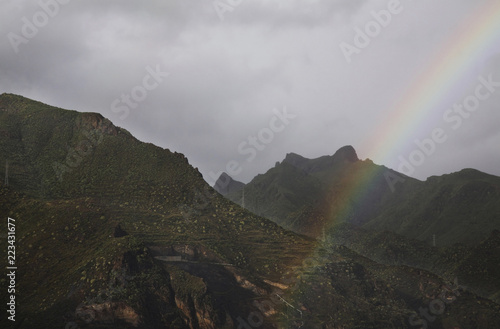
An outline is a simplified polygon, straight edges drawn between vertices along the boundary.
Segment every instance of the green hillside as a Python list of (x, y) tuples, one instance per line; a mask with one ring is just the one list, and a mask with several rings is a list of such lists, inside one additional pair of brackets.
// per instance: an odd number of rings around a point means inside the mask
[[(107, 300), (108, 282), (113, 281), (114, 270), (132, 277), (157, 276), (160, 283), (135, 281), (137, 292), (123, 291), (111, 297), (122, 307), (131, 307), (142, 322), (149, 301), (169, 310), (166, 319), (159, 310), (149, 318), (167, 325), (190, 322), (197, 307), (189, 305), (188, 300), (194, 298), (197, 290), (206, 298), (214, 298), (203, 281), (193, 286), (182, 281), (177, 288), (184, 290), (186, 310), (176, 301), (175, 282), (169, 282), (173, 277), (155, 257), (164, 254), (181, 254), (173, 249), (180, 244), (197, 251), (197, 255), (183, 255), (194, 261), (235, 265), (225, 272), (227, 276), (245, 278), (265, 288), (262, 277), (278, 279), (288, 264), (300, 262), (300, 255), (309, 252), (311, 241), (286, 231), (270, 221), (258, 217), (232, 204), (206, 185), (198, 171), (191, 167), (184, 156), (139, 141), (98, 114), (61, 110), (19, 96), (3, 94), (0, 98), (0, 159), (8, 161), (8, 186), (2, 185), (2, 215), (17, 219), (17, 244), (19, 269), (18, 285), (23, 287), (18, 296), (20, 301), (18, 319), (26, 319), (25, 328), (45, 327), (44, 321), (63, 328), (64, 314), (72, 314), (69, 319), (76, 322), (84, 320), (74, 314), (76, 307), (88, 300)], [(208, 322), (231, 327), (234, 309), (217, 309), (213, 300), (206, 305)], [(122, 237), (113, 237), (118, 226), (128, 234)], [(156, 290), (162, 281), (167, 289), (160, 294)], [(242, 310), (253, 309), (243, 301)], [(165, 251), (154, 254), (152, 247)], [(190, 275), (182, 271), (183, 281)]]

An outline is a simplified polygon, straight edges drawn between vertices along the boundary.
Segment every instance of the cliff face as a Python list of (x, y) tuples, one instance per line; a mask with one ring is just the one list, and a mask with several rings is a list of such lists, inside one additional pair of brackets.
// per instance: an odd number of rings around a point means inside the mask
[(212, 291), (202, 278), (188, 273), (190, 269), (183, 270), (173, 265), (163, 268), (156, 263), (147, 249), (128, 251), (118, 259), (109, 275), (108, 284), (101, 289), (97, 295), (91, 293), (75, 308), (72, 321), (76, 323), (84, 323), (89, 327), (112, 325), (122, 328), (159, 328), (172, 326), (179, 328), (202, 329), (233, 328), (233, 323), (229, 313), (215, 303), (216, 299)]
[(119, 131), (123, 131), (112, 124), (112, 122), (105, 118), (101, 115), (97, 113), (83, 113), (75, 119), (75, 130), (83, 130), (87, 131), (98, 130), (102, 134), (108, 135), (117, 136)]

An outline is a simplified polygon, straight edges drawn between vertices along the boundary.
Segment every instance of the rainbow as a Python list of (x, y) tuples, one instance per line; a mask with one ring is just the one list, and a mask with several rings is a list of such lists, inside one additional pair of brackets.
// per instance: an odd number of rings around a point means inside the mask
[[(405, 94), (395, 105), (391, 110), (384, 123), (362, 149), (370, 150), (370, 158), (386, 163), (390, 154), (399, 144), (406, 143), (413, 132), (438, 110), (441, 119), (443, 112), (457, 101), (456, 90), (466, 88), (471, 81), (476, 81), (477, 64), (481, 64), (495, 52), (495, 47), (500, 47), (500, 1), (492, 0), (482, 6), (454, 32), (454, 37), (444, 44), (426, 70), (412, 83)], [(331, 218), (343, 219), (348, 213), (353, 200), (358, 204), (362, 203), (367, 188), (380, 172), (376, 170), (369, 173), (360, 171), (360, 176), (348, 178), (345, 186), (350, 186), (341, 197), (345, 202), (330, 210)], [(335, 220), (325, 224), (330, 228), (335, 224)]]
[[(492, 0), (479, 7), (477, 11), (454, 32), (453, 37), (444, 44), (425, 70), (418, 78), (414, 80), (405, 93), (393, 107), (373, 137), (369, 139), (361, 149), (368, 149), (370, 158), (375, 159), (381, 163), (387, 163), (392, 152), (400, 145), (408, 142), (410, 137), (418, 127), (425, 126), (426, 121), (437, 111), (440, 118), (446, 109), (458, 100), (457, 90), (462, 91), (469, 86), (471, 81), (476, 81), (477, 67), (493, 54), (500, 49), (500, 1)], [(378, 173), (377, 171), (370, 174), (365, 173), (362, 177), (351, 178), (350, 188), (344, 192), (342, 198), (348, 200), (362, 202), (366, 189)], [(333, 217), (339, 219), (346, 217), (351, 203), (347, 202), (330, 211)], [(329, 227), (335, 223), (327, 223)]]
[(394, 106), (375, 135), (366, 149), (370, 150), (368, 156), (380, 163), (386, 163), (392, 152), (403, 143), (407, 143), (412, 133), (430, 116), (436, 112), (440, 115), (458, 100), (456, 96), (458, 88), (467, 88), (467, 84), (476, 80), (475, 74), (477, 65), (482, 64), (485, 59), (492, 54), (499, 45), (500, 33), (500, 2), (496, 0), (492, 0), (479, 8), (467, 21), (463, 23), (448, 42), (444, 44), (426, 69), (411, 85), (403, 96)]
[[(393, 152), (404, 143), (407, 143), (413, 133), (437, 113), (441, 117), (445, 110), (458, 100), (456, 95), (470, 87), (470, 82), (477, 80), (478, 65), (482, 65), (487, 58), (498, 51), (500, 36), (500, 0), (490, 0), (479, 8), (453, 33), (453, 37), (444, 44), (421, 75), (411, 83), (406, 92), (395, 104), (373, 137), (360, 149), (369, 150), (369, 157), (381, 163), (387, 163)], [(329, 216), (323, 228), (328, 231), (338, 223), (348, 218), (351, 206), (355, 204), (363, 206), (363, 202), (367, 190), (376, 177), (380, 177), (380, 170), (360, 170), (352, 176), (345, 179), (343, 185), (348, 187), (337, 200), (342, 200), (334, 205), (330, 204), (325, 204)], [(312, 254), (316, 253), (317, 247)]]

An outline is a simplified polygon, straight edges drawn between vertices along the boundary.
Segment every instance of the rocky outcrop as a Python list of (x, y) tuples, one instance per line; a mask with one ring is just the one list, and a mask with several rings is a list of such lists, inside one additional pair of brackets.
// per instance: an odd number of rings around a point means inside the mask
[(116, 136), (118, 133), (119, 128), (113, 125), (111, 121), (105, 118), (101, 114), (95, 113), (82, 113), (76, 120), (75, 124), (77, 130), (83, 129), (91, 131), (92, 130), (97, 130), (104, 134)]
[(108, 303), (86, 305), (78, 307), (75, 312), (76, 318), (81, 321), (85, 322), (87, 324), (93, 323), (108, 324), (112, 324), (117, 322), (126, 324), (136, 328), (140, 322), (140, 316), (135, 310), (128, 305), (122, 302), (106, 302)]
[(348, 145), (350, 146), (345, 146), (339, 149), (333, 156), (335, 160), (340, 162), (341, 161), (354, 162), (359, 161), (359, 159), (355, 150), (352, 146)]

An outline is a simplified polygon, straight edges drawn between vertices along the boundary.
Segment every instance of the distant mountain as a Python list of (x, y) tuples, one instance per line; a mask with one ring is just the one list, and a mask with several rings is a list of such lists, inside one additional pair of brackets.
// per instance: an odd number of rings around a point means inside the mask
[[(267, 219), (253, 214), (226, 199), (209, 186), (183, 155), (140, 141), (99, 114), (62, 110), (17, 95), (3, 94), (0, 98), (0, 164), (5, 164), (4, 179), (0, 180), (0, 217), (15, 220), (15, 285), (16, 323), (1, 316), (0, 327), (21, 329), (64, 328), (171, 328), (178, 329), (261, 328), (268, 329), (291, 328), (412, 328), (429, 320), (418, 315), (420, 309), (447, 297), (446, 311), (435, 317), (429, 327), (443, 329), (452, 327), (471, 328), (478, 324), (483, 328), (497, 328), (500, 318), (498, 299), (498, 232), (474, 247), (462, 245), (436, 253), (435, 248), (393, 233), (383, 235), (345, 223), (325, 233), (322, 241), (288, 231)], [(328, 206), (340, 204), (356, 208), (361, 201), (343, 202), (350, 194), (346, 190), (361, 173), (380, 180), (369, 186), (364, 208), (347, 213), (346, 221), (371, 226), (382, 212), (379, 205), (391, 201), (385, 175), (387, 169), (359, 160), (351, 148), (345, 148), (333, 156), (311, 161), (292, 154), (283, 162), (244, 188), (255, 199), (260, 178), (263, 196), (269, 197), (268, 203), (258, 199), (267, 210), (278, 215), (294, 210), (283, 222), (300, 214), (292, 224), (300, 229), (311, 225), (317, 233), (328, 220)], [(463, 172), (461, 178), (451, 177), (450, 184), (459, 191), (454, 195), (477, 201), (495, 192), (480, 184), (469, 187), (469, 174), (477, 181), (477, 173)], [(406, 183), (398, 186), (398, 196), (404, 199), (405, 190), (426, 193), (420, 182), (407, 178)], [(0, 300), (8, 301), (14, 296), (7, 288), (12, 281), (5, 275), (1, 282)], [(472, 285), (470, 290), (457, 285), (454, 274)], [(7, 237), (7, 225), (1, 225), (0, 236)], [(5, 256), (10, 242), (1, 244)], [(324, 217), (307, 216), (309, 210)], [(395, 215), (402, 210), (394, 206)]]
[[(245, 186), (245, 205), (248, 210), (272, 220), (285, 228), (315, 237), (321, 236), (323, 227), (343, 223), (348, 223), (379, 231), (386, 230), (431, 243), (435, 236), (437, 245), (449, 245), (455, 243), (478, 243), (487, 237), (494, 229), (500, 229), (500, 178), (469, 169), (453, 174), (430, 178), (424, 182), (411, 178), (382, 166), (375, 165), (371, 160), (360, 160), (352, 146), (346, 146), (337, 151), (334, 155), (321, 157), (316, 159), (308, 159), (296, 154), (288, 154), (284, 160), (264, 174), (258, 176)], [(235, 191), (225, 196), (236, 203), (241, 203), (241, 192)]]
[[(373, 214), (379, 211), (380, 204), (391, 197), (392, 191), (384, 175), (388, 173), (396, 175), (397, 173), (384, 167), (377, 166), (369, 160), (361, 161), (352, 146), (345, 146), (331, 156), (325, 156), (315, 159), (308, 159), (293, 153), (287, 155), (285, 159), (267, 172), (257, 176), (245, 186), (245, 201), (247, 209), (257, 214), (268, 218), (288, 229), (315, 237), (320, 235), (323, 227), (337, 214), (331, 210), (336, 207), (349, 210), (349, 221), (361, 223), (373, 218)], [(363, 184), (366, 179), (371, 179), (365, 187), (363, 207), (356, 207), (351, 191), (356, 185)], [(401, 175), (405, 180), (405, 184), (401, 184), (400, 188), (406, 188), (411, 185), (420, 184), (417, 180)], [(241, 192), (234, 192), (225, 196), (238, 204), (241, 199)], [(346, 221), (348, 217), (337, 220)]]
[(226, 173), (222, 173), (221, 175), (213, 187), (216, 191), (225, 196), (225, 195), (242, 191), (245, 186), (245, 184), (241, 182), (237, 181), (232, 178)]

